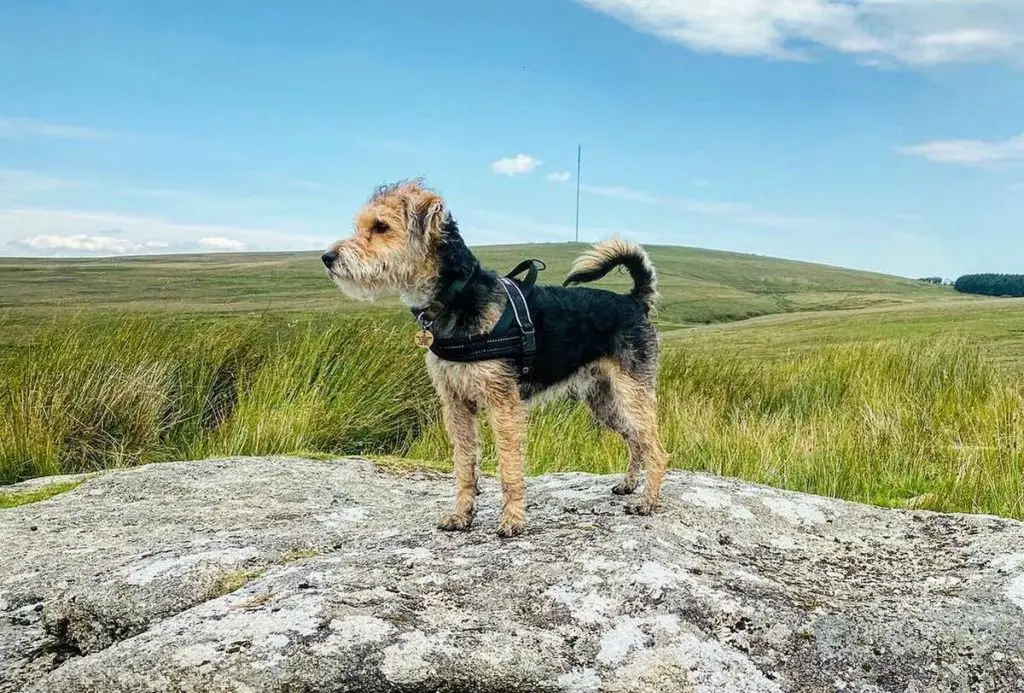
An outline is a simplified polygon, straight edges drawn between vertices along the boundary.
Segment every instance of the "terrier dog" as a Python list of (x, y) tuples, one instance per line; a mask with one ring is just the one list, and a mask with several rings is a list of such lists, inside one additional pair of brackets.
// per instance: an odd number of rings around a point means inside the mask
[[(445, 428), (453, 446), (456, 487), (454, 511), (439, 521), (441, 530), (469, 530), (474, 519), (480, 451), (475, 415), (486, 411), (496, 442), (503, 501), (497, 534), (505, 538), (521, 534), (525, 526), (524, 489), (524, 452), (527, 405), (562, 392), (587, 403), (596, 421), (624, 437), (630, 453), (626, 475), (611, 491), (621, 496), (636, 491), (641, 469), (646, 465), (646, 479), (641, 500), (625, 509), (630, 514), (649, 515), (657, 505), (668, 458), (659, 440), (655, 392), (659, 347), (657, 333), (648, 317), (658, 298), (655, 269), (641, 246), (615, 239), (598, 243), (576, 260), (562, 287), (536, 285), (530, 294), (529, 309), (535, 329), (535, 363), (525, 374), (508, 358), (463, 362), (441, 359), (431, 351), (426, 354), (426, 368), (441, 401)], [(494, 271), (483, 269), (463, 239), (442, 197), (417, 180), (381, 186), (355, 215), (353, 235), (333, 244), (321, 258), (332, 280), (348, 296), (367, 301), (382, 292), (395, 291), (438, 339), (477, 337), (495, 329), (512, 296)], [(619, 265), (626, 267), (635, 285), (629, 294), (568, 285), (598, 280)]]

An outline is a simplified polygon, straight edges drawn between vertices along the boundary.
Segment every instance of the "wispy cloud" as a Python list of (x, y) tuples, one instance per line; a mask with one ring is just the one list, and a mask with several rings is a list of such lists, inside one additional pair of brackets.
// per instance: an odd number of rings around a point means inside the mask
[(571, 174), (568, 172), (554, 172), (546, 175), (545, 180), (552, 182), (565, 182), (571, 179)]
[(517, 154), (516, 156), (504, 158), (495, 161), (490, 164), (490, 170), (496, 174), (511, 176), (525, 174), (532, 171), (544, 162), (532, 156), (524, 154)]
[[(542, 221), (505, 212), (485, 209), (468, 209), (462, 216), (462, 226), (468, 240), (474, 244), (561, 242), (572, 240), (575, 232), (574, 225)], [(612, 236), (636, 238), (640, 235), (634, 229), (628, 228), (591, 225), (584, 224), (580, 229), (580, 239), (593, 241)]]
[(932, 141), (914, 145), (895, 147), (896, 151), (901, 154), (920, 157), (938, 163), (966, 165), (981, 165), (1014, 162), (1024, 162), (1024, 133), (1003, 141), (963, 140)]
[(594, 195), (647, 204), (666, 204), (669, 198), (663, 198), (652, 194), (648, 192), (622, 186), (604, 186), (582, 185), (581, 190)]
[(819, 223), (823, 220), (804, 217), (785, 215), (759, 209), (746, 203), (741, 203), (701, 200), (683, 197), (658, 195), (647, 191), (621, 186), (602, 186), (582, 185), (581, 190), (590, 194), (643, 204), (670, 207), (683, 211), (703, 215), (729, 219), (746, 224), (776, 228), (801, 228), (813, 223)]
[(577, 2), (637, 28), (699, 51), (783, 59), (807, 59), (808, 45), (855, 56), (864, 63), (881, 67), (893, 62), (908, 65), (926, 65), (1008, 59), (1017, 60), (1024, 56), (1024, 4), (1017, 0), (752, 0), (711, 1), (705, 0), (577, 0)]
[(137, 252), (143, 249), (145, 245), (120, 237), (100, 235), (73, 234), (71, 235), (41, 235), (13, 241), (12, 245), (19, 246), (46, 254), (58, 254), (62, 251), (69, 251), (93, 254), (112, 254), (116, 255)]
[(4, 117), (0, 116), (0, 139), (15, 139), (44, 138), (74, 140), (99, 140), (112, 138), (111, 134), (94, 128), (53, 123), (36, 120)]
[(219, 237), (205, 237), (200, 239), (197, 244), (201, 248), (209, 250), (234, 251), (242, 251), (248, 247), (244, 242), (234, 239)]
[(215, 251), (244, 251), (247, 245), (237, 240), (218, 237), (203, 238), (196, 242), (186, 241), (175, 243), (158, 240), (135, 240), (119, 235), (112, 235), (119, 232), (112, 231), (105, 235), (75, 234), (62, 235), (46, 234), (10, 241), (10, 246), (27, 250), (42, 255), (122, 255), (165, 252), (169, 250), (187, 251), (192, 250)]
[(0, 169), (0, 195), (5, 197), (67, 189), (81, 186), (82, 182), (77, 180), (62, 178), (29, 170), (17, 169)]
[(296, 234), (286, 229), (263, 228), (180, 222), (157, 217), (139, 216), (119, 213), (31, 208), (0, 208), (0, 243), (5, 239), (8, 248), (24, 253), (49, 255), (62, 254), (120, 254), (154, 252), (172, 250), (238, 251), (252, 248), (319, 247), (325, 239)]

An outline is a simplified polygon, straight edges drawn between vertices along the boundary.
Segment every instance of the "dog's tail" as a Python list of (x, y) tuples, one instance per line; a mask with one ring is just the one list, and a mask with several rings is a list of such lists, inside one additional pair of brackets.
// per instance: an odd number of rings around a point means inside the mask
[(563, 285), (595, 281), (603, 277), (616, 267), (622, 265), (627, 269), (634, 283), (631, 295), (643, 306), (645, 313), (651, 313), (658, 299), (656, 271), (647, 253), (640, 245), (614, 238), (596, 244), (576, 259)]

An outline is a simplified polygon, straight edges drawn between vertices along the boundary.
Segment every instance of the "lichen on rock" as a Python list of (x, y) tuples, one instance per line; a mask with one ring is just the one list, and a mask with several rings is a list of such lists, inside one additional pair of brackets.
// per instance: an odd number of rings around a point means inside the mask
[(998, 518), (883, 509), (772, 489), (706, 475), (673, 471), (666, 477), (662, 507), (650, 518), (627, 517), (604, 476), (570, 473), (528, 479), (528, 531), (512, 541), (494, 536), (500, 494), (493, 479), (485, 479), (476, 525), (469, 533), (439, 533), (434, 524), (451, 502), (452, 484), (437, 474), (394, 476), (365, 461), (250, 458), (156, 465), (101, 474), (45, 503), (4, 510), (0, 519), (0, 692), (95, 693), (175, 691), (561, 691), (567, 693), (615, 691), (1021, 691), (1024, 666), (1024, 524)]

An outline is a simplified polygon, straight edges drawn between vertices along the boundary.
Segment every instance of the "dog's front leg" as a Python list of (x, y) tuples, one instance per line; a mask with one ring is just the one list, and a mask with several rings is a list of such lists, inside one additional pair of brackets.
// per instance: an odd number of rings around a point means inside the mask
[(498, 531), (499, 536), (508, 538), (521, 534), (525, 527), (524, 486), (524, 458), (526, 411), (514, 382), (508, 385), (490, 388), (488, 395), (488, 407), (490, 424), (496, 441), (498, 457), (498, 464), (503, 496), (503, 502)]
[(455, 512), (444, 517), (439, 524), (440, 529), (450, 531), (468, 530), (472, 524), (475, 511), (475, 502), (477, 491), (477, 466), (479, 454), (478, 433), (476, 419), (476, 406), (450, 393), (444, 393), (442, 397), (442, 408), (446, 429), (454, 450), (453, 458), (456, 482)]

